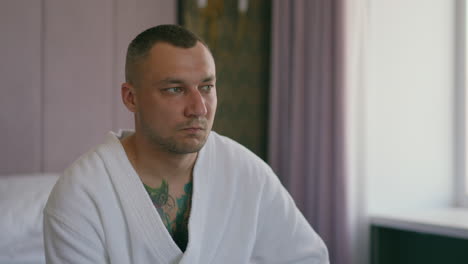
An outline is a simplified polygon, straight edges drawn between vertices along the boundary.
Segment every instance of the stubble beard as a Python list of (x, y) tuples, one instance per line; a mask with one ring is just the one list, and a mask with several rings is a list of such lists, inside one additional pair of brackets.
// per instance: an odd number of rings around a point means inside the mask
[[(163, 137), (153, 130), (144, 119), (140, 116), (141, 125), (143, 134), (153, 146), (166, 152), (179, 155), (188, 154), (199, 152), (205, 144), (209, 134), (209, 130), (205, 130), (205, 134), (203, 136), (199, 136), (199, 144), (187, 144), (176, 139), (175, 136)], [(205, 129), (208, 129), (206, 125), (207, 121), (204, 121)]]

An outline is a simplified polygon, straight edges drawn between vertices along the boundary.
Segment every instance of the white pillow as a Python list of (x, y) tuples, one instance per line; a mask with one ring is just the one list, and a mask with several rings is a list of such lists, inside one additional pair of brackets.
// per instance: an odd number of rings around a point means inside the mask
[(28, 175), (18, 175), (0, 176), (0, 237), (0, 263), (20, 263), (24, 264), (29, 263), (45, 263), (43, 240), (43, 216), (42, 212), (51, 190), (60, 175), (56, 174), (30, 174)]

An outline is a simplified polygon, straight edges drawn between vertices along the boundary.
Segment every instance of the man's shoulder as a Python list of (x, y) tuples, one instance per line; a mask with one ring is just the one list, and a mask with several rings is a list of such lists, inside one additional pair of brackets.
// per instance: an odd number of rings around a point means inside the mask
[(217, 157), (221, 157), (232, 159), (238, 159), (244, 162), (250, 162), (255, 163), (266, 164), (264, 161), (248, 148), (236, 141), (226, 136), (217, 133), (212, 130), (210, 137), (211, 150), (215, 152)]
[(210, 167), (210, 171), (216, 175), (214, 178), (223, 183), (229, 182), (229, 186), (238, 186), (231, 189), (237, 189), (243, 196), (248, 197), (253, 201), (265, 202), (271, 200), (270, 196), (279, 193), (284, 196), (284, 188), (278, 177), (273, 170), (267, 163), (241, 144), (225, 136), (220, 135), (216, 133), (212, 133), (209, 145), (209, 150), (210, 154), (205, 156), (210, 164), (215, 164)]
[(65, 170), (61, 178), (76, 181), (87, 181), (90, 177), (94, 178), (98, 174), (105, 172), (105, 167), (104, 162), (102, 158), (102, 152), (105, 147), (105, 143), (96, 145), (80, 156), (67, 168)]
[[(98, 153), (99, 145), (83, 154), (64, 171), (57, 181), (50, 194), (43, 211), (44, 215), (44, 224), (50, 226), (60, 226), (72, 234), (74, 238), (80, 237), (80, 239), (98, 237), (102, 239), (104, 231), (103, 226), (100, 224), (101, 216), (110, 212), (106, 208), (112, 208), (112, 206), (105, 206), (112, 188), (109, 179), (106, 180), (105, 167)], [(97, 242), (94, 238), (85, 243)]]
[(270, 166), (262, 159), (246, 147), (242, 145), (234, 140), (216, 133), (217, 132), (212, 132), (207, 152), (210, 152), (207, 155), (217, 166), (222, 168), (223, 171), (231, 171), (241, 175), (239, 177), (251, 177), (255, 175), (258, 180), (262, 180), (265, 176), (269, 177), (272, 176), (276, 177)]
[(91, 206), (101, 193), (105, 193), (105, 189), (109, 188), (109, 178), (107, 174), (106, 165), (102, 157), (102, 156), (107, 150), (109, 143), (107, 142), (95, 146), (83, 154), (66, 169), (59, 178), (51, 192), (46, 206), (46, 210), (68, 211), (69, 208), (80, 207)]
[(117, 137), (113, 132), (109, 132), (102, 143), (96, 145), (80, 156), (64, 171), (63, 178), (76, 178), (76, 180), (81, 180), (86, 181), (90, 177), (94, 178), (98, 175), (106, 173), (106, 166), (105, 164), (108, 159), (122, 155), (121, 150), (120, 151), (121, 146)]

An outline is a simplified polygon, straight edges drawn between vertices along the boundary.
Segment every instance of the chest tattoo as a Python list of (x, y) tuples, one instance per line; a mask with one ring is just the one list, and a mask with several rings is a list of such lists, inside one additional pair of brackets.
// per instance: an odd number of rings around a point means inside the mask
[(144, 184), (144, 186), (150, 197), (163, 222), (173, 239), (182, 251), (185, 251), (188, 241), (188, 223), (190, 214), (192, 195), (192, 182), (185, 184), (183, 192), (179, 197), (174, 197), (169, 194), (169, 185), (164, 179), (159, 187), (155, 188), (150, 187)]

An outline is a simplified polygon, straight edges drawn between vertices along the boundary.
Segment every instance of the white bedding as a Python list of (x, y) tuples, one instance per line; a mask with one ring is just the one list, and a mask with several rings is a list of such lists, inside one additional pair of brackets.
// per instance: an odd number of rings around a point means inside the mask
[(0, 175), (0, 211), (1, 215), (0, 220), (0, 264), (6, 263), (13, 264), (45, 263), (42, 231), (43, 219), (42, 211), (52, 188), (59, 176), (58, 174), (26, 174), (24, 175), (14, 175), (4, 176)]

